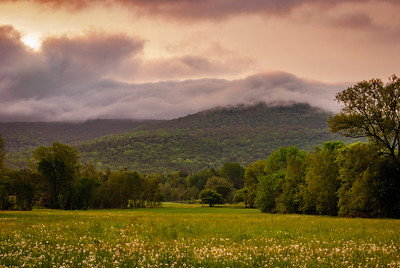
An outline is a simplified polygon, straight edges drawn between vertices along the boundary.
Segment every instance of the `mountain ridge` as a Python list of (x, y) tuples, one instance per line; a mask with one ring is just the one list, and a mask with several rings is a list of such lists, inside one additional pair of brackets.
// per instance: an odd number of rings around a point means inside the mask
[[(29, 151), (39, 145), (48, 145), (53, 137), (59, 140), (52, 140), (74, 145), (80, 154), (82, 163), (91, 163), (100, 169), (109, 168), (113, 170), (124, 167), (141, 172), (152, 173), (159, 172), (163, 173), (181, 170), (192, 172), (207, 168), (217, 168), (225, 162), (238, 162), (244, 165), (266, 157), (281, 146), (289, 146), (294, 145), (302, 149), (310, 151), (316, 146), (330, 140), (349, 140), (329, 132), (326, 121), (331, 114), (322, 110), (303, 103), (270, 106), (262, 102), (251, 106), (241, 105), (230, 107), (218, 107), (170, 120), (120, 120), (116, 123), (112, 120), (97, 120), (82, 125), (64, 124), (68, 128), (75, 128), (71, 137), (64, 138), (69, 132), (64, 132), (62, 137), (56, 135), (58, 130), (51, 135), (44, 137), (35, 136), (27, 129), (26, 131), (32, 134), (33, 144), (18, 144), (8, 156), (7, 163), (13, 168), (22, 167), (22, 162), (29, 158)], [(116, 131), (111, 131), (112, 127), (105, 125), (114, 124)], [(86, 129), (83, 125), (91, 129), (88, 133), (82, 133)], [(19, 140), (30, 139), (22, 135)], [(103, 131), (96, 132), (100, 127), (104, 127)], [(100, 135), (108, 131), (113, 133)], [(47, 130), (41, 129), (42, 133)]]

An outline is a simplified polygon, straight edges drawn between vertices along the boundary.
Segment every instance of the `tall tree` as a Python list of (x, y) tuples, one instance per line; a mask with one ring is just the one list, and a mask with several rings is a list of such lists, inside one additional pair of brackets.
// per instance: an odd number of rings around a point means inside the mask
[(233, 187), (237, 189), (239, 189), (243, 187), (244, 176), (245, 170), (239, 163), (233, 162), (229, 162), (231, 163), (224, 163), (220, 171), (220, 176), (228, 179), (233, 183)]
[(4, 167), (4, 164), (6, 152), (5, 147), (5, 139), (1, 137), (3, 136), (0, 133), (0, 170), (1, 172)]
[(306, 213), (317, 213), (321, 215), (337, 215), (337, 192), (340, 186), (339, 173), (339, 167), (336, 161), (337, 156), (341, 148), (345, 147), (345, 144), (341, 142), (328, 142), (324, 144), (322, 150), (318, 147), (316, 148), (309, 158), (307, 171), (305, 179), (306, 179), (306, 185), (301, 189), (302, 201), (303, 202), (301, 210)]
[(217, 177), (215, 176), (208, 179), (205, 188), (207, 189), (211, 189), (222, 195), (223, 199), (228, 202), (231, 202), (232, 200), (233, 183), (228, 179), (227, 178)]
[(336, 99), (342, 106), (342, 111), (329, 119), (328, 123), (332, 132), (338, 132), (348, 137), (366, 137), (381, 148), (383, 153), (389, 155), (399, 168), (400, 166), (400, 156), (398, 153), (400, 150), (400, 79), (394, 75), (389, 78), (389, 82), (385, 84), (379, 79), (374, 79), (367, 81), (363, 81), (337, 94)]
[(34, 200), (37, 199), (37, 189), (40, 184), (38, 174), (28, 169), (13, 171), (9, 173), (10, 183), (10, 195), (14, 195), (16, 198), (16, 209), (23, 210), (31, 210)]
[(281, 185), (282, 191), (280, 195), (276, 197), (276, 211), (282, 213), (298, 213), (301, 202), (300, 189), (305, 183), (305, 177), (307, 165), (306, 160), (307, 152), (301, 151), (296, 155), (287, 155), (287, 166), (286, 168), (285, 179)]
[[(283, 188), (282, 186), (285, 182), (286, 178), (286, 174), (288, 163), (289, 158), (292, 157), (301, 156), (303, 159), (305, 153), (301, 151), (295, 146), (292, 146), (288, 148), (284, 147), (280, 147), (277, 151), (273, 152), (267, 159), (265, 167), (265, 174), (258, 178), (259, 184), (256, 198), (255, 203), (257, 208), (258, 208), (263, 212), (277, 212), (276, 202), (278, 197), (283, 193)], [(292, 184), (291, 187), (297, 187)], [(291, 202), (286, 200), (285, 202)]]
[(338, 198), (339, 216), (356, 217), (400, 217), (400, 181), (395, 178), (396, 171), (392, 161), (387, 161), (388, 155), (380, 155), (376, 148), (370, 144), (360, 143), (350, 144), (342, 153), (339, 160), (340, 168), (339, 170), (341, 182), (341, 186), (338, 192)]
[(74, 147), (56, 142), (49, 147), (39, 146), (33, 153), (33, 158), (36, 160), (37, 168), (48, 187), (49, 203), (50, 208), (69, 208), (69, 204), (71, 200), (69, 200), (71, 187), (78, 170), (78, 155), (77, 151)]
[(0, 210), (9, 209), (11, 206), (11, 202), (10, 204), (8, 196), (9, 194), (9, 181), (8, 177), (5, 176), (4, 168), (5, 150), (5, 142), (0, 133)]
[(141, 198), (143, 203), (146, 203), (146, 206), (153, 207), (160, 207), (161, 203), (164, 199), (164, 197), (161, 193), (160, 189), (159, 184), (156, 177), (154, 177), (150, 176), (143, 181), (143, 189), (141, 194)]
[(142, 177), (136, 172), (131, 172), (124, 168), (120, 170), (112, 172), (109, 177), (107, 184), (106, 194), (105, 198), (107, 199), (107, 206), (114, 208), (126, 208), (130, 206), (140, 207), (145, 205), (142, 196), (145, 192), (144, 187), (144, 181)]
[(259, 183), (259, 178), (266, 175), (266, 173), (265, 169), (267, 161), (265, 160), (259, 160), (249, 165), (248, 165), (245, 170), (244, 181), (244, 188), (248, 191), (242, 197), (246, 200), (242, 200), (251, 208), (255, 208), (255, 201), (258, 189)]

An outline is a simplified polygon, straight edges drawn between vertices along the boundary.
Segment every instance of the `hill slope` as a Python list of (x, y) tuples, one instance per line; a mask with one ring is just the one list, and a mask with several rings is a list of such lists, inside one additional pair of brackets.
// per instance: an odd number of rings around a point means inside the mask
[[(39, 145), (47, 145), (54, 141), (59, 141), (75, 145), (81, 156), (81, 162), (94, 164), (100, 169), (110, 168), (117, 169), (125, 166), (132, 170), (149, 173), (160, 172), (165, 173), (181, 170), (193, 172), (206, 168), (219, 168), (224, 162), (238, 162), (244, 165), (257, 160), (265, 158), (272, 152), (282, 146), (288, 146), (295, 145), (302, 149), (311, 151), (316, 146), (330, 140), (345, 140), (340, 136), (329, 132), (326, 123), (329, 114), (306, 104), (296, 104), (285, 106), (275, 106), (271, 107), (264, 104), (259, 104), (252, 106), (240, 106), (212, 109), (172, 120), (150, 121), (98, 120), (91, 122), (78, 124), (68, 123), (39, 123), (33, 129), (31, 123), (21, 123), (17, 146), (11, 147), (9, 143), (10, 131), (15, 136), (18, 131), (9, 129), (5, 135), (9, 150), (7, 164), (13, 168), (21, 167), (30, 154), (26, 149)], [(20, 141), (25, 139), (28, 143), (21, 145)], [(41, 124), (49, 124), (40, 130)], [(101, 136), (110, 133), (114, 135)]]
[(142, 127), (140, 131), (136, 131), (119, 135), (115, 135), (99, 138), (87, 143), (81, 144), (77, 147), (82, 157), (82, 162), (93, 162), (100, 168), (108, 167), (112, 169), (117, 169), (123, 166), (146, 173), (161, 172), (170, 172), (179, 170), (196, 171), (206, 168), (219, 168), (224, 162), (238, 162), (244, 165), (257, 160), (266, 158), (270, 153), (282, 146), (296, 145), (301, 149), (312, 151), (314, 147), (326, 141), (343, 139), (343, 137), (329, 132), (326, 121), (330, 114), (304, 104), (297, 104), (289, 106), (282, 106), (270, 107), (264, 104), (260, 104), (253, 106), (241, 106), (225, 108), (218, 108), (176, 119), (167, 121), (161, 121)]
[(0, 133), (6, 140), (6, 151), (12, 153), (43, 145), (50, 145), (56, 141), (70, 144), (74, 144), (85, 141), (89, 141), (95, 138), (111, 134), (117, 134), (130, 131), (135, 128), (144, 124), (149, 124), (157, 121), (123, 120), (116, 120), (101, 119), (97, 120), (91, 120), (83, 122), (20, 122), (0, 123)]

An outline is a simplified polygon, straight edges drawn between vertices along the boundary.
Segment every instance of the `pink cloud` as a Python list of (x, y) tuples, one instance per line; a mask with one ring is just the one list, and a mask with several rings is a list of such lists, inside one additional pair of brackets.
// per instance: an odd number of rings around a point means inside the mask
[[(49, 8), (58, 9), (63, 8), (74, 12), (87, 9), (99, 5), (109, 6), (112, 5), (119, 5), (131, 9), (138, 14), (167, 17), (173, 18), (179, 20), (183, 19), (188, 20), (201, 20), (205, 19), (218, 20), (222, 20), (236, 15), (245, 14), (255, 14), (282, 15), (290, 13), (294, 9), (308, 4), (319, 6), (326, 8), (342, 4), (366, 2), (363, 0), (287, 0), (283, 1), (269, 0), (250, 0), (246, 1), (228, 0), (200, 0), (196, 1), (192, 0), (101, 0), (70, 0), (66, 1), (54, 0), (2, 0), (10, 2), (33, 2)], [(383, 0), (392, 4), (398, 4), (397, 0)], [(377, 0), (368, 0), (372, 2)]]
[[(192, 55), (162, 60), (150, 63), (139, 57), (135, 58), (143, 49), (144, 41), (139, 38), (96, 32), (84, 36), (66, 37), (52, 37), (46, 40), (41, 51), (34, 53), (28, 50), (20, 41), (20, 36), (16, 30), (7, 26), (0, 29), (0, 43), (4, 49), (1, 53), (2, 57), (13, 56), (12, 64), (4, 66), (0, 69), (0, 121), (37, 121), (76, 120), (99, 118), (113, 118), (160, 119), (173, 118), (213, 107), (241, 104), (250, 104), (262, 101), (268, 103), (293, 101), (300, 102), (307, 102), (315, 106), (331, 110), (335, 110), (334, 94), (345, 86), (341, 85), (331, 85), (302, 79), (287, 73), (263, 73), (236, 80), (210, 79), (197, 79), (138, 84), (119, 81), (109, 76), (117, 69), (125, 66), (123, 62), (132, 60), (132, 75), (154, 71), (153, 75), (166, 75), (175, 71), (188, 74), (221, 73), (230, 63), (222, 63), (202, 57)], [(158, 70), (151, 70), (159, 64)], [(184, 67), (177, 68), (177, 64)]]

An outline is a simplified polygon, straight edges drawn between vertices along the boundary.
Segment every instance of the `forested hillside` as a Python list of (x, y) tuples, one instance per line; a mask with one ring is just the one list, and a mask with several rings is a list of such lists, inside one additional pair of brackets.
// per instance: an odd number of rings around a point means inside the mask
[(0, 132), (6, 140), (6, 148), (7, 152), (12, 153), (43, 145), (50, 145), (54, 142), (62, 142), (72, 144), (79, 142), (86, 141), (99, 137), (112, 134), (124, 133), (144, 124), (157, 121), (129, 120), (119, 120), (99, 119), (97, 120), (91, 120), (83, 122), (18, 122), (0, 123)]
[(260, 104), (252, 106), (242, 106), (219, 108), (212, 109), (172, 120), (152, 121), (125, 121), (101, 120), (89, 122), (84, 124), (62, 123), (15, 123), (21, 130), (18, 135), (10, 129), (5, 132), (1, 132), (6, 139), (6, 146), (8, 153), (7, 164), (13, 168), (21, 168), (30, 156), (26, 149), (50, 144), (53, 140), (75, 145), (81, 157), (80, 161), (84, 163), (92, 163), (102, 170), (109, 168), (114, 170), (126, 167), (131, 170), (148, 173), (160, 172), (165, 173), (181, 170), (193, 172), (208, 168), (217, 168), (227, 162), (237, 162), (243, 165), (265, 158), (272, 152), (282, 146), (296, 145), (301, 149), (311, 151), (316, 146), (326, 141), (344, 139), (341, 135), (329, 133), (326, 122), (330, 114), (305, 104), (297, 104), (282, 106), (268, 106), (264, 104)]
[(81, 144), (77, 146), (82, 162), (91, 162), (101, 169), (105, 168), (118, 169), (125, 166), (133, 170), (148, 173), (158, 172), (165, 173), (181, 170), (195, 172), (207, 168), (218, 168), (226, 162), (237, 162), (243, 165), (266, 157), (281, 146), (288, 146), (295, 145), (302, 149), (310, 151), (325, 141), (343, 139), (343, 137), (329, 132), (326, 123), (329, 114), (306, 104), (296, 104), (288, 106), (282, 106), (270, 107), (264, 104), (259, 104), (254, 106), (241, 106), (225, 108), (217, 108), (173, 120), (159, 122), (143, 127), (138, 131), (98, 138), (90, 142)]

